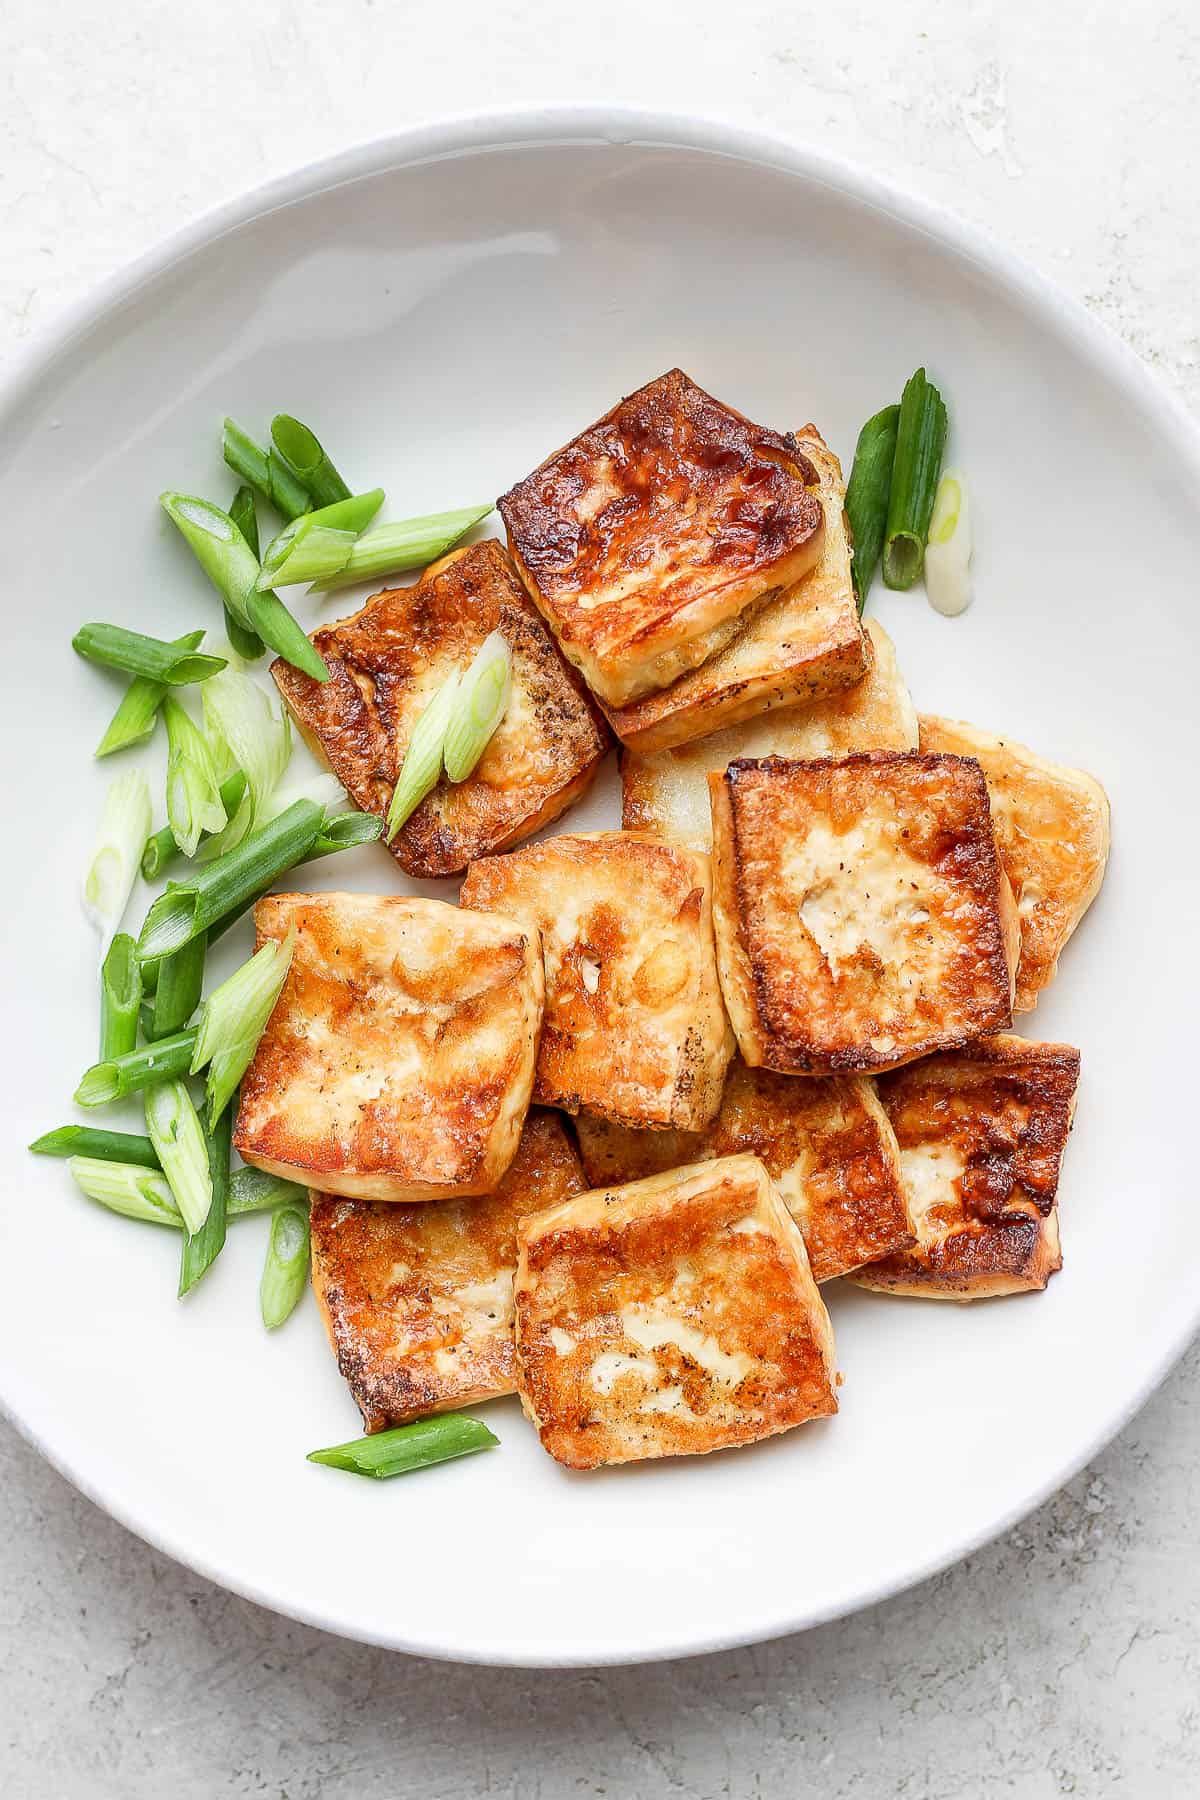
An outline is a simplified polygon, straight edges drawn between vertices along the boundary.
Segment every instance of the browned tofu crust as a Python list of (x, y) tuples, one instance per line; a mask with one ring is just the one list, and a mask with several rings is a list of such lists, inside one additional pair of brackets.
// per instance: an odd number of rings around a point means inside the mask
[(709, 857), (620, 832), (558, 836), (472, 865), (462, 886), (462, 904), (522, 919), (541, 934), (546, 968), (546, 1004), (537, 1064), (534, 1100), (573, 1112), (583, 1108), (634, 1126), (699, 1128), (713, 1118), (734, 1044), (722, 1004), (712, 932), (711, 877)]
[(515, 1390), (511, 1281), (516, 1265), (517, 1219), (583, 1191), (588, 1184), (560, 1116), (536, 1109), (528, 1115), (514, 1160), (493, 1194), (436, 1205), (379, 1204), (312, 1194), (312, 1282), (335, 1357), (370, 1433), (431, 1413)]
[(822, 551), (814, 567), (767, 602), (744, 613), (733, 638), (701, 664), (664, 689), (605, 712), (616, 735), (628, 749), (646, 753), (692, 742), (778, 708), (825, 701), (858, 683), (867, 669), (869, 652), (852, 585), (850, 540), (844, 512), (845, 485), (838, 460), (811, 423), (798, 432), (796, 442), (817, 472), (825, 523)]
[(509, 646), (514, 690), (506, 713), (469, 778), (455, 785), (443, 778), (388, 846), (407, 874), (429, 878), (460, 872), (472, 858), (518, 843), (555, 819), (589, 789), (610, 741), (605, 722), (528, 599), (502, 544), (488, 539), (442, 559), (413, 586), (380, 592), (352, 617), (311, 634), (330, 670), (331, 680), (320, 684), (280, 659), (271, 671), (307, 743), (325, 759), (358, 806), (385, 819), (400, 766), (419, 715), (445, 677), (466, 667), (488, 634), (498, 630)]
[(1056, 1203), (1061, 1163), (1073, 1115), (1080, 1064), (1079, 1051), (1065, 1044), (1028, 1042), (1008, 1034), (981, 1041), (963, 1053), (939, 1056), (879, 1079), (880, 1099), (896, 1133), (917, 1239), (913, 1249), (892, 1254), (850, 1277), (865, 1287), (921, 1297), (969, 1300), (1043, 1289), (1062, 1263)]
[(1011, 1022), (1018, 925), (1012, 896), (997, 855), (984, 776), (977, 763), (960, 757), (878, 752), (825, 761), (739, 760), (709, 777), (714, 829), (714, 913), (722, 987), (741, 1053), (747, 1062), (794, 1074), (883, 1070), (968, 1041)]
[(807, 1262), (802, 1239), (757, 1158), (736, 1156), (605, 1192), (592, 1192), (519, 1222), (515, 1311), (519, 1392), (544, 1446), (559, 1461), (577, 1470), (659, 1456), (703, 1453), (763, 1438), (836, 1411), (832, 1330)]
[(821, 551), (825, 524), (815, 468), (792, 437), (759, 426), (715, 399), (675, 368), (623, 400), (498, 500), (516, 566), (564, 651), (599, 696), (614, 707), (661, 687), (714, 653), (746, 607), (796, 580), (813, 566)]
[(531, 1092), (544, 989), (541, 951), (536, 931), (510, 920), (410, 897), (328, 893), (270, 895), (254, 908), (259, 944), (297, 934), (288, 977), (244, 1078), (233, 1143), (245, 1161), (329, 1193), (387, 1201), (424, 1200), (488, 1193), (496, 1186), (515, 1153)]
[(914, 1242), (895, 1138), (869, 1079), (857, 1076), (799, 1079), (748, 1066), (738, 1059), (730, 1067), (719, 1115), (704, 1132), (636, 1131), (581, 1113), (576, 1123), (581, 1160), (590, 1187), (611, 1187), (712, 1158), (748, 1153), (759, 1156), (804, 1237), (814, 1278), (821, 1283)]

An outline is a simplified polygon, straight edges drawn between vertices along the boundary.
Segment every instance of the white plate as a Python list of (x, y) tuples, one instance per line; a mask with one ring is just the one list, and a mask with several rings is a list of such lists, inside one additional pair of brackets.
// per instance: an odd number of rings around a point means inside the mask
[[(312, 168), (200, 223), (111, 285), (40, 348), (0, 408), (9, 628), (4, 669), (8, 1197), (0, 1213), (0, 1398), (17, 1425), (80, 1487), (141, 1535), (215, 1580), (281, 1611), (363, 1640), (456, 1658), (544, 1665), (639, 1660), (766, 1638), (873, 1602), (964, 1554), (1050, 1493), (1141, 1404), (1196, 1328), (1192, 1025), (1196, 1004), (1197, 547), (1200, 543), (1200, 455), (1195, 432), (1131, 357), (1053, 290), (959, 224), (814, 155), (717, 126), (624, 114), (558, 113), (428, 129)], [(226, 495), (217, 428), (225, 410), (256, 430), (280, 407), (315, 421), (354, 480), (386, 485), (392, 517), (495, 495), (619, 395), (674, 363), (753, 416), (784, 427), (815, 418), (847, 464), (858, 426), (924, 361), (950, 398), (956, 459), (974, 478), (978, 601), (962, 621), (939, 620), (918, 594), (877, 598), (919, 705), (1004, 730), (1100, 774), (1113, 796), (1116, 846), (1107, 884), (1026, 1034), (1067, 1037), (1083, 1047), (1083, 1093), (1060, 1196), (1066, 1267), (1044, 1296), (960, 1309), (830, 1290), (844, 1384), (840, 1417), (749, 1451), (590, 1476), (569, 1476), (543, 1455), (513, 1401), (488, 1408), (503, 1448), (393, 1485), (362, 1482), (307, 1465), (306, 1450), (354, 1434), (357, 1422), (310, 1305), (269, 1339), (255, 1309), (264, 1221), (239, 1222), (214, 1273), (185, 1305), (174, 1300), (177, 1241), (108, 1216), (76, 1196), (62, 1166), (23, 1156), (21, 1144), (72, 1114), (68, 1096), (94, 1045), (95, 952), (78, 913), (77, 885), (109, 765), (89, 762), (116, 687), (70, 652), (71, 631), (86, 618), (113, 618), (169, 635), (220, 615), (154, 501), (165, 485)], [(396, 887), (393, 865), (373, 849), (315, 884)], [(613, 782), (571, 824), (617, 820)]]

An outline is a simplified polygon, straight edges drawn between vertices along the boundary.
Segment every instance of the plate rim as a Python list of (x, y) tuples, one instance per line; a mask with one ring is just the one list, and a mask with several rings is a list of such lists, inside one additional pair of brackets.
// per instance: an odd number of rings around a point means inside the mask
[[(482, 114), (448, 114), (309, 160), (206, 209), (97, 283), (35, 330), (0, 377), (0, 434), (11, 428), (25, 402), (80, 340), (176, 265), (237, 229), (340, 186), (420, 163), (503, 149), (567, 142), (698, 150), (797, 177), (891, 216), (979, 266), (992, 282), (1040, 320), (1075, 338), (1084, 354), (1174, 448), (1200, 491), (1200, 424), (1162, 376), (1077, 299), (986, 230), (943, 206), (790, 134), (749, 128), (721, 115), (615, 105), (559, 104), (494, 108)], [(367, 1629), (236, 1577), (180, 1542), (168, 1525), (142, 1515), (134, 1502), (104, 1490), (50, 1434), (22, 1415), (0, 1385), (0, 1415), (78, 1491), (148, 1545), (222, 1588), (286, 1618), (347, 1639), (439, 1660), (483, 1666), (530, 1668), (592, 1668), (635, 1665), (714, 1653), (782, 1637), (846, 1617), (917, 1586), (997, 1539), (1055, 1494), (1116, 1437), (1156, 1391), (1200, 1331), (1200, 1291), (1180, 1332), (1170, 1341), (1125, 1405), (1053, 1477), (1030, 1487), (1018, 1502), (983, 1527), (956, 1536), (923, 1563), (817, 1610), (791, 1609), (758, 1627), (683, 1639), (663, 1638), (647, 1649), (591, 1651), (577, 1644), (556, 1653), (474, 1651), (459, 1644)]]

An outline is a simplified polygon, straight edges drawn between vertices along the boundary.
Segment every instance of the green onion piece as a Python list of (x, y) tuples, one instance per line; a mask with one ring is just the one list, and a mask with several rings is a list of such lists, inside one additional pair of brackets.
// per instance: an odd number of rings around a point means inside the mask
[(181, 1299), (201, 1278), (219, 1255), (225, 1243), (228, 1201), (230, 1185), (230, 1161), (231, 1119), (226, 1115), (206, 1137), (209, 1173), (212, 1187), (212, 1200), (203, 1225), (194, 1234), (185, 1236), (182, 1246), (178, 1295)]
[(180, 1228), (183, 1223), (167, 1180), (161, 1172), (132, 1164), (75, 1155), (68, 1162), (69, 1171), (84, 1194), (113, 1211), (133, 1219)]
[(493, 631), (484, 641), (462, 679), (444, 741), (443, 758), (446, 773), (451, 782), (462, 782), (472, 773), (504, 715), (512, 693), (511, 656), (507, 642), (499, 631)]
[(89, 660), (168, 686), (202, 682), (226, 666), (225, 659), (181, 647), (180, 642), (167, 642), (106, 623), (92, 623), (81, 626), (72, 640), (73, 648)]
[(924, 569), (927, 596), (935, 610), (947, 617), (957, 616), (967, 608), (973, 595), (969, 564), (972, 552), (969, 498), (965, 478), (958, 472), (946, 471), (939, 484), (926, 547)]
[[(237, 490), (229, 505), (229, 516), (255, 557), (259, 557), (259, 535), (254, 493), (249, 485), (243, 484)], [(264, 654), (264, 646), (257, 634), (244, 625), (225, 602), (224, 607), (226, 630), (232, 649), (245, 661), (257, 661)]]
[(85, 915), (100, 935), (102, 958), (119, 928), (137, 874), (139, 859), (150, 828), (151, 817), (149, 789), (143, 772), (132, 769), (115, 779), (106, 793), (97, 840), (83, 884), (83, 906)]
[[(261, 448), (230, 419), (224, 419), (222, 447), (225, 462), (243, 482), (248, 483), (288, 521), (310, 510), (311, 501), (307, 491), (277, 456)], [(257, 555), (257, 547), (251, 545)]]
[[(150, 835), (147, 840), (141, 857), (141, 874), (147, 882), (154, 881), (183, 856), (169, 825)], [(242, 801), (247, 785), (245, 776), (240, 770), (236, 770), (220, 783), (219, 792), (222, 805), (229, 819), (233, 819)], [(145, 981), (145, 970), (143, 970), (144, 983), (148, 988), (150, 983)]]
[(159, 1169), (158, 1157), (149, 1139), (135, 1134), (106, 1131), (71, 1123), (41, 1136), (28, 1146), (31, 1152), (59, 1157), (79, 1156), (91, 1159), (133, 1164), (152, 1169)]
[(212, 1204), (213, 1190), (203, 1129), (185, 1083), (177, 1078), (160, 1082), (148, 1090), (145, 1096), (145, 1114), (148, 1132), (189, 1235), (200, 1231)]
[[(306, 547), (302, 563), (308, 554), (307, 547), (312, 536), (323, 532), (350, 533), (350, 544), (370, 523), (384, 501), (384, 489), (378, 488), (310, 513), (287, 524), (267, 548), (259, 581), (259, 587), (270, 587), (276, 580), (282, 585), (314, 579), (317, 571), (310, 574), (303, 566), (293, 575), (293, 558), (299, 554), (301, 545)], [(328, 572), (333, 572), (342, 566), (342, 561), (328, 561)]]
[(193, 868), (186, 882), (169, 884), (166, 892), (153, 903), (143, 925), (138, 948), (142, 960), (167, 955), (230, 915), (234, 916), (266, 891), (286, 871), (308, 854), (324, 826), (322, 808), (302, 799), (256, 831), (234, 849), (210, 863)]
[(228, 1209), (230, 1217), (276, 1210), (281, 1205), (308, 1205), (308, 1190), (303, 1185), (283, 1179), (255, 1167), (243, 1166), (232, 1173)]
[(308, 1207), (283, 1206), (273, 1213), (267, 1251), (260, 1283), (260, 1311), (266, 1329), (275, 1329), (289, 1317), (301, 1297), (309, 1277), (310, 1243), (310, 1223)]
[[(140, 675), (131, 681), (95, 753), (97, 759), (145, 740), (153, 733), (159, 710), (167, 690), (167, 684)], [(194, 651), (204, 639), (204, 630), (197, 630), (172, 641), (172, 647), (181, 651)]]
[(169, 697), (164, 702), (163, 713), (168, 735), (167, 802), (168, 821), (177, 844), (186, 857), (193, 857), (203, 832), (216, 833), (226, 824), (226, 813), (221, 800), (217, 771), (210, 747), (203, 734), (180, 704)]
[(273, 572), (260, 574), (258, 585), (260, 589), (272, 587), (276, 582), (281, 586), (316, 581), (336, 574), (344, 568), (359, 537), (354, 531), (317, 526), (306, 531)]
[(295, 938), (294, 928), (285, 941), (270, 940), (218, 987), (204, 1003), (198, 1023), (198, 1035), (191, 1068), (193, 1074), (208, 1065), (207, 1095), (210, 1130), (223, 1112), (252, 1059), (264, 1029), (283, 988), (294, 952)]
[(141, 970), (134, 939), (126, 933), (117, 933), (112, 940), (101, 968), (101, 1016), (99, 1057), (102, 1062), (125, 1055), (135, 1049), (142, 992)]
[(418, 517), (376, 527), (360, 535), (341, 570), (314, 583), (313, 591), (328, 592), (381, 576), (401, 573), (428, 564), (445, 554), (464, 534), (492, 511), (491, 504)]
[(383, 1479), (485, 1449), (498, 1444), (498, 1439), (482, 1422), (463, 1414), (444, 1413), (308, 1454), (308, 1461), (378, 1479)]
[(328, 667), (302, 628), (275, 593), (261, 593), (255, 588), (248, 594), (248, 607), (253, 626), (265, 643), (286, 661), (319, 683), (331, 679)]
[(174, 954), (161, 959), (149, 1026), (145, 1034), (150, 1041), (157, 1041), (177, 1034), (188, 1026), (201, 1001), (207, 944), (206, 935), (202, 933)]
[(196, 1031), (188, 1030), (175, 1037), (139, 1047), (125, 1056), (98, 1062), (86, 1071), (74, 1095), (77, 1105), (90, 1107), (112, 1103), (153, 1083), (188, 1074), (196, 1039)]
[(334, 466), (311, 429), (290, 415), (281, 414), (272, 419), (271, 432), (274, 449), (284, 464), (308, 492), (315, 507), (322, 508), (351, 497), (351, 490)]
[(892, 404), (874, 415), (863, 425), (858, 437), (850, 479), (846, 489), (845, 508), (850, 529), (852, 548), (851, 574), (861, 616), (876, 571), (884, 540), (900, 409), (898, 405)]
[(222, 673), (213, 692), (205, 694), (204, 713), (207, 736), (245, 774), (245, 793), (236, 813), (230, 816), (228, 827), (204, 846), (203, 859), (215, 858), (236, 846), (263, 818), (266, 804), (281, 780), (292, 754), (291, 719), (281, 704), (277, 713), (263, 688), (249, 676), (231, 669)]
[(388, 810), (385, 835), (389, 843), (419, 805), (436, 786), (442, 772), (444, 743), (459, 689), (461, 676), (452, 673), (442, 682), (418, 718), (404, 756)]
[(357, 812), (346, 812), (327, 819), (312, 848), (303, 860), (310, 862), (346, 849), (377, 841), (383, 833), (384, 821), (375, 815)]
[(927, 379), (923, 368), (916, 371), (905, 386), (901, 400), (883, 557), (883, 580), (890, 589), (908, 590), (921, 572), (947, 434), (947, 412), (940, 393)]

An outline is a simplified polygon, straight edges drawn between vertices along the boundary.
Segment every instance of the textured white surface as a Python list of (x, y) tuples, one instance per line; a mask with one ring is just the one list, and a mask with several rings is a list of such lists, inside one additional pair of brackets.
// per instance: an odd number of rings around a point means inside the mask
[[(900, 1601), (788, 1643), (672, 1667), (589, 1676), (448, 1670), (342, 1644), (235, 1602), (146, 1550), (76, 1496), (2, 1427), (0, 1461), (9, 1526), (0, 1543), (0, 1791), (17, 1796), (241, 1794), (331, 1797), (588, 1794), (876, 1797), (1185, 1795), (1200, 1779), (1200, 1581), (1193, 1550), (1200, 1453), (1195, 1354), (1093, 1469), (1003, 1542)], [(600, 18), (544, 1), (424, 7), (309, 0), (249, 9), (214, 0), (199, 9), (10, 1), (0, 14), (0, 189), (4, 251), (0, 272), (1, 351), (184, 216), (264, 176), (378, 130), (496, 102), (577, 98), (692, 107), (807, 136), (950, 204), (990, 228), (1085, 298), (1194, 402), (1200, 397), (1193, 291), (1200, 223), (1194, 202), (1200, 141), (1194, 106), (1200, 27), (1189, 7), (1156, 4), (1144, 25), (1118, 4), (903, 0), (889, 6), (611, 4)]]

